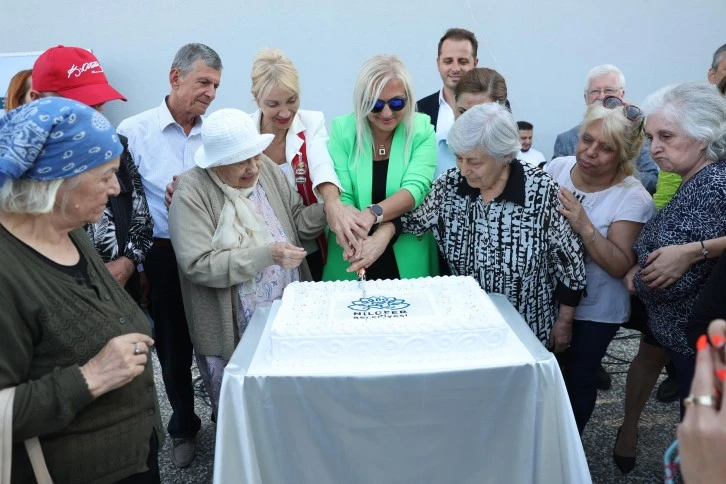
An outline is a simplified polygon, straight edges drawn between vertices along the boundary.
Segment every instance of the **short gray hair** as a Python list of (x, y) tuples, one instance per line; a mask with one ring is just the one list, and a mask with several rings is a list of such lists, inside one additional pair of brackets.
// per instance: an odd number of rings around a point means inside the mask
[(588, 73), (586, 79), (586, 83), (584, 89), (586, 94), (589, 89), (589, 85), (594, 78), (600, 77), (611, 74), (615, 74), (618, 76), (618, 80), (620, 84), (620, 89), (625, 90), (625, 78), (623, 73), (615, 65), (609, 64), (603, 64), (593, 67)]
[(53, 211), (58, 191), (65, 179), (58, 179), (42, 181), (21, 178), (15, 180), (7, 179), (0, 188), (0, 210), (8, 212), (20, 214), (35, 215), (47, 214)]
[(518, 126), (512, 115), (505, 107), (498, 103), (487, 103), (474, 106), (468, 110), (455, 121), (448, 134), (448, 144), (456, 154), (461, 154), (476, 150), (480, 150), (498, 161), (503, 163), (511, 161), (517, 154), (521, 148)]
[(726, 52), (726, 44), (725, 44), (721, 46), (714, 52), (712, 62), (711, 68), (715, 71), (719, 69), (718, 68), (722, 60), (724, 55)]
[(191, 72), (193, 65), (196, 60), (200, 60), (209, 67), (218, 71), (221, 71), (223, 67), (220, 57), (212, 48), (200, 43), (190, 43), (181, 47), (176, 54), (173, 60), (171, 69), (178, 69), (183, 77)]
[(678, 126), (690, 137), (707, 143), (706, 158), (712, 161), (726, 160), (726, 99), (718, 91), (716, 86), (703, 82), (687, 82), (682, 84), (666, 86), (647, 97), (643, 107), (645, 113), (649, 115), (657, 113)]

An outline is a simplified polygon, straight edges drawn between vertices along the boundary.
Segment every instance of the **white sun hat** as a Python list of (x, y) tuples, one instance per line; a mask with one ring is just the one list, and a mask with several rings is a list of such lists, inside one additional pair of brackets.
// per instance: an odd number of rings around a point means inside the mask
[(263, 152), (272, 142), (274, 135), (270, 134), (259, 134), (250, 115), (240, 110), (227, 108), (216, 111), (204, 119), (201, 130), (202, 145), (195, 153), (194, 160), (197, 166), (204, 169), (212, 167), (228, 165), (249, 159)]

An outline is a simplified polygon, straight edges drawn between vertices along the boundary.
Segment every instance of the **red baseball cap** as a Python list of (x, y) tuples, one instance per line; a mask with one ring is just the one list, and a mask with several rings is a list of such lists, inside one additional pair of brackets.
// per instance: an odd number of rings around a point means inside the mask
[(67, 47), (60, 45), (47, 50), (35, 61), (32, 72), (32, 89), (39, 92), (57, 92), (62, 96), (92, 106), (114, 100), (128, 101), (125, 97), (109, 85), (103, 69), (95, 56), (88, 50), (76, 47)]

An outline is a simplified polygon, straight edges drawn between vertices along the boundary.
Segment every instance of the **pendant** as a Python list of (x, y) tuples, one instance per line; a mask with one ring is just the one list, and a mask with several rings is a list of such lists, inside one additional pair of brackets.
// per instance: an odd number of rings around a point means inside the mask
[(378, 151), (379, 156), (385, 156), (386, 154), (386, 149), (384, 147), (380, 147)]

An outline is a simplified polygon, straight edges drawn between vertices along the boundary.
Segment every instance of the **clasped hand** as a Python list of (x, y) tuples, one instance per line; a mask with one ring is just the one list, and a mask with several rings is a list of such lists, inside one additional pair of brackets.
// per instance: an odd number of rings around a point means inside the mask
[(652, 289), (664, 289), (671, 285), (681, 278), (691, 265), (688, 256), (687, 258), (688, 248), (684, 245), (670, 245), (658, 249), (650, 253), (646, 261), (646, 266), (640, 270), (641, 280), (645, 283)]
[(345, 205), (338, 201), (326, 203), (326, 217), (329, 227), (336, 235), (336, 241), (343, 250), (345, 256), (349, 257), (360, 254), (362, 250), (362, 245), (368, 234), (370, 226), (366, 225), (360, 216), (360, 212), (354, 207), (350, 205)]
[(392, 223), (381, 224), (374, 233), (363, 241), (362, 248), (360, 254), (353, 254), (348, 256), (344, 252), (344, 259), (350, 263), (347, 272), (353, 272), (370, 267), (383, 253), (392, 239), (396, 231)]

